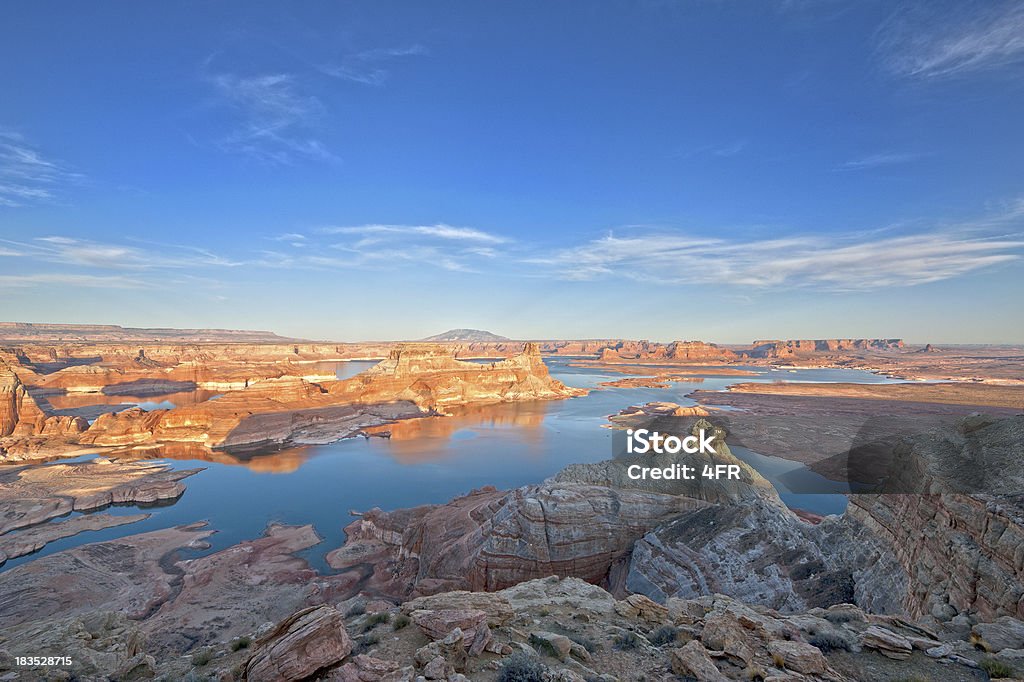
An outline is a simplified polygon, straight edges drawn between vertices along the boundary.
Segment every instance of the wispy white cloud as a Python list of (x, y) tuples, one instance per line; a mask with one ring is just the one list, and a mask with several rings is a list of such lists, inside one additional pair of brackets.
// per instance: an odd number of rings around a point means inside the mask
[(233, 127), (220, 141), (220, 146), (227, 151), (243, 154), (274, 163), (288, 164), (299, 158), (327, 161), (333, 161), (338, 159), (314, 134), (326, 109), (316, 96), (302, 94), (294, 75), (283, 73), (243, 76), (227, 73), (206, 76), (221, 101), (232, 113)]
[(0, 128), (0, 206), (17, 207), (35, 203), (45, 203), (57, 199), (57, 194), (64, 185), (80, 181), (83, 176), (72, 171), (59, 161), (45, 157), (19, 133)]
[(151, 283), (139, 279), (116, 275), (98, 275), (55, 273), (33, 273), (20, 275), (0, 275), (0, 289), (9, 288), (29, 288), (49, 285), (53, 286), (99, 288), (136, 289), (153, 287)]
[(985, 234), (993, 228), (1015, 226), (1024, 216), (1023, 208), (1015, 202), (1007, 211), (972, 223), (901, 236), (885, 236), (885, 231), (839, 236), (802, 236), (745, 241), (700, 237), (676, 231), (630, 233), (625, 236), (608, 235), (581, 245), (525, 260), (541, 267), (551, 276), (572, 280), (618, 277), (663, 284), (699, 284), (761, 288), (812, 287), (831, 291), (866, 290), (931, 283), (1019, 260), (1024, 252), (1024, 233)]
[(427, 54), (427, 49), (421, 45), (416, 44), (403, 47), (370, 49), (348, 55), (336, 63), (323, 64), (319, 68), (321, 72), (332, 77), (367, 85), (382, 86), (391, 73), (388, 64), (396, 59)]
[(935, 3), (921, 3), (902, 7), (891, 16), (879, 30), (878, 49), (886, 67), (896, 75), (918, 78), (946, 77), (994, 69), (1024, 62), (1024, 4), (1017, 0), (967, 2), (950, 5)]
[(222, 257), (208, 250), (188, 245), (165, 244), (140, 242), (154, 248), (142, 248), (132, 245), (99, 242), (57, 235), (38, 238), (30, 241), (0, 240), (0, 251), (8, 250), (26, 260), (54, 264), (101, 270), (126, 270), (139, 271), (165, 269), (183, 269), (201, 267), (230, 267), (242, 263)]
[(891, 153), (878, 153), (846, 161), (835, 168), (835, 170), (842, 171), (847, 171), (866, 170), (880, 167), (900, 164), (909, 162), (916, 159), (917, 155), (905, 153)]
[(329, 234), (345, 234), (369, 236), (369, 237), (385, 235), (390, 236), (417, 236), (430, 237), (448, 240), (495, 244), (505, 243), (510, 241), (505, 237), (473, 228), (451, 226), (446, 224), (424, 225), (397, 225), (370, 224), (358, 226), (335, 226), (323, 228), (323, 232)]

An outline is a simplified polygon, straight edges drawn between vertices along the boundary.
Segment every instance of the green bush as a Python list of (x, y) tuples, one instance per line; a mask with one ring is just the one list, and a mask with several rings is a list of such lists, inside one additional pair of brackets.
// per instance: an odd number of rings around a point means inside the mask
[(391, 614), (387, 612), (379, 612), (370, 615), (363, 624), (363, 631), (368, 632), (378, 625), (390, 622)]
[(411, 623), (411, 619), (409, 616), (402, 614), (398, 614), (392, 622), (392, 626), (394, 631), (400, 630), (407, 626)]
[(238, 651), (243, 649), (247, 649), (251, 644), (251, 638), (244, 636), (233, 639), (230, 643), (230, 647), (232, 651)]

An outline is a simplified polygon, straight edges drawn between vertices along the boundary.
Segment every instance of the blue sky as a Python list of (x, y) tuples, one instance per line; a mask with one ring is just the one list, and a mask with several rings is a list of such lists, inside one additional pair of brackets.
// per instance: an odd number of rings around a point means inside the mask
[(50, 3), (7, 4), (0, 17), (0, 319), (274, 330), (284, 334), (343, 340), (417, 338), (452, 327), (478, 327), (515, 337), (620, 337), (744, 342), (765, 337), (898, 336), (921, 342), (1023, 342), (1024, 282), (1024, 2), (623, 1), (565, 2)]

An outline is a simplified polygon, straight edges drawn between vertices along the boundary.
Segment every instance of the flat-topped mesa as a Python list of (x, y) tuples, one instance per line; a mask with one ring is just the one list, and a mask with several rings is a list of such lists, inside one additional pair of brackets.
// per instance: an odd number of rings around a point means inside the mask
[(738, 357), (734, 352), (719, 347), (715, 344), (698, 341), (674, 341), (666, 347), (666, 358), (674, 360), (697, 360), (720, 359), (734, 359)]
[(453, 348), (436, 344), (412, 344), (393, 350), (388, 358), (361, 375), (342, 381), (311, 382), (294, 376), (258, 381), (241, 390), (226, 392), (216, 400), (148, 413), (135, 409), (101, 416), (79, 440), (83, 443), (118, 446), (163, 442), (193, 442), (219, 449), (251, 449), (288, 444), (320, 444), (355, 435), (362, 429), (397, 419), (424, 415), (451, 405), (565, 398), (584, 394), (584, 390), (567, 387), (549, 376), (536, 344), (530, 343), (522, 353), (502, 361), (484, 364), (456, 360)]
[(817, 339), (779, 340), (755, 340), (749, 353), (750, 357), (767, 358), (781, 358), (818, 353), (831, 353), (853, 351), (876, 350), (894, 350), (904, 348), (904, 341), (898, 338), (882, 339), (848, 339)]
[(526, 343), (523, 352), (503, 360), (490, 363), (480, 363), (457, 360), (451, 347), (437, 344), (408, 344), (391, 351), (387, 359), (357, 377), (325, 386), (331, 395), (363, 403), (379, 401), (408, 400), (425, 409), (440, 410), (453, 405), (556, 399), (584, 395), (586, 390), (569, 387), (550, 376), (537, 344)]
[(605, 346), (598, 354), (600, 360), (604, 362), (664, 360), (669, 361), (698, 362), (718, 362), (734, 360), (739, 357), (736, 353), (713, 344), (700, 341), (676, 341), (666, 344), (652, 342), (646, 341), (621, 341)]

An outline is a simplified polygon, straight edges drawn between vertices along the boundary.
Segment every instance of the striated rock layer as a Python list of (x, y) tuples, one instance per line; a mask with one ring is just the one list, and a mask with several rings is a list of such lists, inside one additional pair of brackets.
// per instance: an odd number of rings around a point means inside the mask
[(752, 344), (752, 349), (749, 353), (750, 357), (759, 358), (787, 358), (802, 355), (818, 353), (832, 353), (857, 350), (889, 350), (900, 349), (904, 347), (903, 339), (894, 338), (892, 339), (846, 339), (782, 340), (755, 340)]
[(996, 421), (982, 417), (964, 418), (956, 429), (924, 435), (896, 444), (878, 494), (852, 496), (847, 516), (867, 534), (879, 538), (899, 563), (910, 586), (903, 606), (912, 616), (931, 615), (942, 621), (966, 612), (985, 620), (1004, 615), (1024, 617), (1024, 562), (1020, 551), (1024, 544), (1024, 505), (1021, 500), (1024, 478), (1020, 458), (1024, 435), (1024, 415)]
[[(214, 400), (163, 410), (146, 411), (138, 408), (100, 415), (86, 431), (82, 420), (71, 420), (77, 444), (113, 447), (140, 446), (161, 443), (195, 443), (211, 449), (251, 450), (331, 442), (398, 419), (432, 415), (458, 405), (565, 398), (585, 394), (584, 390), (567, 387), (550, 376), (536, 344), (530, 343), (520, 355), (488, 364), (460, 361), (454, 358), (452, 349), (438, 344), (412, 344), (393, 350), (387, 359), (367, 372), (347, 380), (311, 381), (294, 375), (248, 382), (243, 390), (228, 391)], [(22, 424), (27, 404), (42, 415), (12, 373), (1, 416), (4, 424)], [(56, 430), (65, 418), (37, 416), (33, 411), (34, 428)]]
[(62, 437), (80, 433), (88, 427), (88, 423), (80, 417), (47, 415), (39, 406), (19, 377), (5, 362), (0, 361), (0, 450), (4, 447), (4, 438), (30, 438), (35, 436)]
[[(665, 467), (675, 462), (670, 456), (646, 456), (589, 465), (572, 465), (542, 485), (526, 486), (507, 492), (486, 488), (443, 504), (386, 512), (374, 508), (346, 528), (346, 545), (328, 554), (328, 561), (336, 569), (362, 571), (375, 590), (398, 597), (449, 589), (495, 590), (542, 575), (570, 575), (611, 586), (621, 585), (624, 569), (634, 542), (659, 524), (682, 513), (727, 500), (755, 500), (774, 495), (769, 483), (727, 451), (723, 433), (718, 431), (714, 455), (705, 455), (706, 462), (736, 464), (742, 472), (740, 481), (701, 481), (631, 480), (626, 474), (626, 467), (633, 463)], [(703, 421), (693, 428), (713, 428)]]

